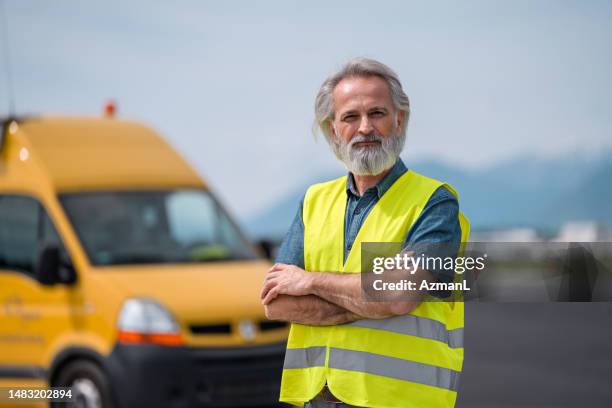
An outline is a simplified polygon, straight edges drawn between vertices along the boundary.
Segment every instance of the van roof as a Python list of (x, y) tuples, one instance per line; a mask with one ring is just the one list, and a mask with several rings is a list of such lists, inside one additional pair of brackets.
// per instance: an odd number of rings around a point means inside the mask
[(186, 187), (204, 187), (203, 181), (175, 150), (154, 131), (138, 123), (110, 118), (62, 118), (39, 117), (28, 119), (19, 123), (19, 129), (26, 139), (34, 155), (50, 178), (56, 188), (60, 190), (72, 190), (86, 188), (94, 189), (107, 188), (116, 189), (127, 188)]

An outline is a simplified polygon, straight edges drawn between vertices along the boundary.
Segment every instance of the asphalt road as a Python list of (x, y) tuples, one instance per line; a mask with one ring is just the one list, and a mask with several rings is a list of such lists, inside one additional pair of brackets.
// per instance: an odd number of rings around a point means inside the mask
[(481, 303), (467, 302), (465, 316), (465, 359), (457, 406), (459, 408), (549, 407), (554, 408), (573, 407), (612, 408), (612, 303)]

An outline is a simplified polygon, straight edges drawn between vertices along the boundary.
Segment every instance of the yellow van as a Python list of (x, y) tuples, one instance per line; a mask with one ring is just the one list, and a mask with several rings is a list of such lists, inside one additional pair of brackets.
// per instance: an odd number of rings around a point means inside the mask
[(38, 386), (69, 387), (78, 407), (226, 407), (273, 406), (277, 401), (287, 329), (285, 323), (266, 321), (258, 295), (269, 263), (249, 243), (208, 188), (187, 163), (155, 131), (137, 123), (109, 118), (33, 118), (5, 121), (0, 142), (0, 386), (15, 389)]

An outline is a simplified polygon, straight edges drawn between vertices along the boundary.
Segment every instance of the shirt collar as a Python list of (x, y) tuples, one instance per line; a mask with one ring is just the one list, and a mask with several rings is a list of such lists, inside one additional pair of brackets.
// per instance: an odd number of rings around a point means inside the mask
[[(400, 157), (398, 159), (391, 169), (387, 174), (375, 187), (377, 192), (378, 198), (382, 197), (387, 190), (408, 170)], [(354, 182), (353, 174), (349, 172), (346, 185), (347, 192), (357, 197), (361, 197), (360, 196)]]

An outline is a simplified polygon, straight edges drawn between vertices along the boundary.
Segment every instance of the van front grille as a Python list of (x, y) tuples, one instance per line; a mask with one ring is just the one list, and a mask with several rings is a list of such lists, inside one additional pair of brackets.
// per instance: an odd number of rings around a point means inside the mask
[(194, 357), (197, 362), (197, 369), (194, 376), (196, 393), (198, 401), (202, 406), (211, 407), (274, 407), (279, 406), (277, 402), (281, 379), (285, 347), (284, 343), (255, 347), (249, 347), (194, 353)]
[(284, 328), (288, 326), (287, 322), (279, 321), (263, 320), (259, 322), (259, 330), (263, 332), (264, 331), (274, 330)]
[(225, 323), (221, 324), (196, 325), (190, 325), (190, 329), (193, 334), (199, 335), (222, 334), (231, 334), (232, 329), (230, 323)]
[[(206, 335), (231, 334), (233, 329), (231, 323), (217, 323), (215, 324), (194, 324), (189, 326), (191, 333), (198, 335)], [(282, 329), (288, 326), (287, 322), (266, 320), (261, 320), (256, 322), (257, 327), (260, 332), (264, 332)]]

